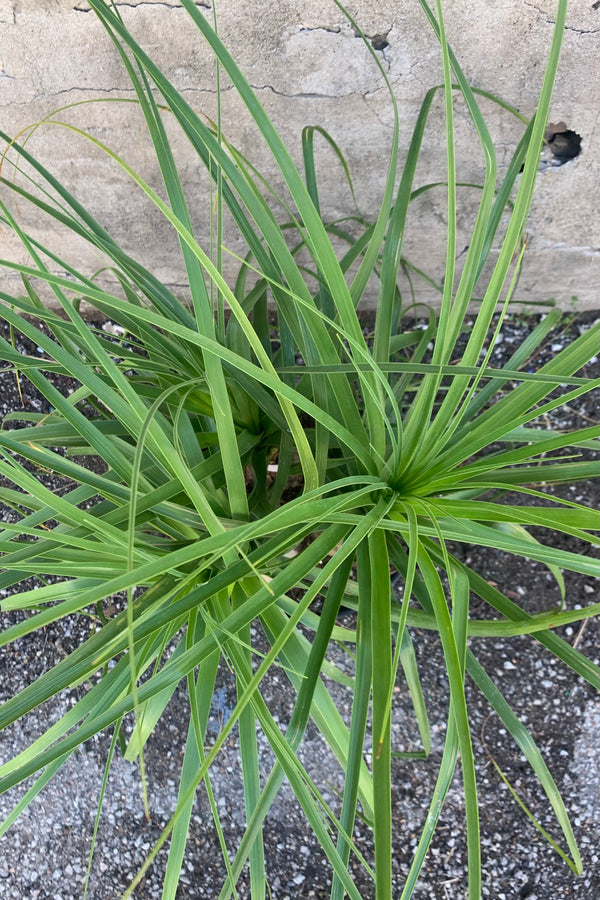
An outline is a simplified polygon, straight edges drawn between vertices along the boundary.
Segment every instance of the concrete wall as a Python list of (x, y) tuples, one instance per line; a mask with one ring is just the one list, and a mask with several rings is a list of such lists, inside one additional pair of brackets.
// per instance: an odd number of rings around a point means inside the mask
[[(297, 159), (301, 160), (300, 133), (305, 123), (325, 126), (345, 153), (353, 176), (360, 210), (373, 218), (382, 192), (391, 137), (392, 111), (381, 75), (366, 49), (331, 0), (219, 0), (219, 30)], [(600, 152), (600, 11), (591, 0), (572, 0), (550, 120), (563, 122), (582, 137), (582, 151), (578, 159), (540, 174), (529, 227), (530, 237), (517, 297), (524, 303), (555, 298), (564, 307), (600, 307)], [(116, 51), (84, 0), (0, 0), (0, 128), (12, 135), (62, 106), (98, 98), (108, 101), (133, 96)], [(556, 0), (446, 0), (444, 7), (449, 40), (472, 84), (498, 94), (528, 116), (533, 114), (552, 32)], [(141, 257), (159, 277), (185, 295), (185, 278), (172, 235), (145, 199), (111, 161), (87, 141), (56, 125), (37, 128), (28, 144), (131, 252)], [(400, 108), (402, 155), (406, 149), (426, 89), (442, 80), (439, 48), (417, 0), (348, 0), (347, 6), (370, 38), (394, 87)], [(177, 0), (130, 0), (118, 4), (124, 21), (194, 108), (213, 117), (216, 111), (214, 62)], [(155, 185), (160, 183), (139, 112), (133, 105), (107, 102), (80, 105), (55, 117), (85, 129), (120, 153)], [(406, 257), (440, 280), (445, 253), (445, 194), (437, 188), (415, 202), (405, 245)], [(225, 81), (223, 97), (224, 132), (270, 178), (275, 170), (250, 122)], [(354, 213), (338, 161), (323, 141), (318, 152), (324, 210), (333, 217)], [(173, 137), (185, 184), (197, 199), (194, 210), (198, 226), (207, 229), (211, 207), (207, 181), (182, 139)], [(416, 184), (445, 177), (441, 95), (425, 138)], [(82, 271), (92, 272), (102, 261), (19, 206), (20, 220), (37, 239), (73, 255)], [(459, 179), (480, 181), (484, 163), (462, 104), (456, 103)], [(482, 100), (503, 171), (524, 129), (517, 119)], [(461, 253), (468, 240), (467, 226), (478, 192), (462, 188), (460, 195)], [(432, 290), (423, 282), (415, 282), (420, 299), (432, 300)], [(16, 251), (10, 234), (4, 232), (2, 257)], [(0, 287), (14, 286), (15, 278), (2, 273)]]

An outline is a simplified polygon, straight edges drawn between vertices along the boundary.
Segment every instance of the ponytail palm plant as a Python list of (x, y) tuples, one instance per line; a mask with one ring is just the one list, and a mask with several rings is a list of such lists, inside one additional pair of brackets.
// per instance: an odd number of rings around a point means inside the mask
[[(282, 175), (285, 203), (216, 124), (197, 114), (127, 30), (112, 2), (89, 1), (118, 50), (146, 123), (163, 181), (161, 193), (108, 147), (55, 114), (52, 124), (92, 142), (129, 176), (177, 234), (190, 298), (184, 303), (117, 242), (62, 183), (18, 142), (3, 134), (1, 220), (20, 240), (29, 262), (1, 261), (24, 279), (25, 293), (0, 293), (0, 316), (42, 351), (33, 359), (0, 342), (1, 359), (47, 399), (49, 414), (18, 413), (20, 427), (0, 431), (1, 500), (20, 515), (0, 533), (2, 609), (29, 612), (0, 635), (3, 646), (70, 615), (93, 613), (121, 591), (127, 602), (115, 618), (100, 617), (88, 640), (0, 707), (2, 729), (70, 687), (87, 681), (89, 689), (55, 725), (0, 769), (1, 790), (35, 778), (1, 831), (5, 830), (86, 739), (112, 728), (114, 750), (125, 716), (136, 722), (124, 753), (143, 764), (144, 745), (180, 682), (187, 684), (189, 722), (176, 811), (125, 897), (130, 895), (164, 842), (170, 842), (162, 897), (175, 898), (196, 791), (210, 787), (210, 768), (234, 728), (238, 732), (247, 826), (239, 846), (230, 849), (220, 898), (231, 897), (247, 862), (252, 900), (268, 896), (262, 825), (287, 779), (332, 868), (331, 898), (362, 897), (349, 871), (358, 809), (373, 832), (373, 858), (367, 866), (377, 900), (412, 895), (454, 773), (460, 767), (464, 791), (470, 899), (481, 897), (481, 865), (475, 764), (465, 687), (468, 676), (485, 696), (541, 781), (564, 837), (562, 854), (576, 872), (582, 866), (566, 809), (539, 750), (477, 658), (477, 637), (528, 634), (594, 687), (600, 687), (600, 669), (551, 629), (598, 614), (600, 604), (530, 615), (454, 553), (460, 543), (494, 548), (562, 570), (598, 575), (593, 557), (552, 547), (553, 531), (596, 545), (597, 513), (575, 502), (548, 497), (545, 486), (598, 474), (586, 451), (597, 448), (597, 427), (567, 433), (540, 425), (541, 416), (599, 386), (578, 373), (598, 351), (599, 325), (593, 326), (533, 373), (526, 362), (559, 318), (551, 312), (502, 369), (490, 365), (491, 351), (516, 285), (565, 19), (566, 3), (561, 0), (539, 102), (502, 179), (498, 179), (495, 150), (476, 98), (446, 40), (442, 8), (420, 3), (439, 42), (445, 80), (425, 95), (402, 170), (398, 172), (398, 122), (393, 91), (394, 137), (378, 218), (330, 224), (320, 210), (313, 127), (304, 129), (302, 172), (212, 24), (192, 0), (181, 2), (252, 117)], [(448, 675), (449, 707), (444, 750), (430, 810), (406, 882), (393, 884), (392, 729), (394, 687), (402, 679), (409, 688), (425, 754), (431, 745), (414, 644), (414, 626), (438, 632)], [(414, 182), (429, 110), (438, 91), (445, 101), (448, 215), (447, 260), (439, 313), (427, 312), (424, 327), (408, 327), (398, 281), (406, 222), (412, 198), (429, 187)], [(458, 191), (452, 108), (457, 97), (465, 104), (483, 152), (485, 170), (464, 267), (455, 272)], [(213, 253), (198, 236), (165, 127), (165, 117), (176, 123), (212, 179), (217, 235)], [(47, 248), (23, 228), (15, 211), (27, 203), (89, 244), (107, 260), (104, 272), (91, 276)], [(296, 754), (311, 720), (346, 774), (339, 806), (329, 805)], [(206, 742), (211, 698), (221, 659), (236, 673), (236, 707), (214, 741)], [(284, 730), (261, 694), (261, 681), (276, 664), (289, 682), (290, 719)], [(366, 336), (357, 310), (374, 278), (379, 286), (374, 329)], [(354, 647), (351, 680), (326, 659), (332, 639)], [(351, 717), (345, 722), (323, 673), (351, 688)], [(123, 329), (122, 342), (85, 322), (80, 303)], [(222, 225), (226, 211), (246, 245), (242, 256), (228, 249)], [(260, 767), (257, 730), (271, 746), (275, 762), (268, 773)], [(68, 487), (59, 494), (45, 487), (36, 471), (60, 474)], [(74, 379), (75, 390), (66, 397), (52, 384), (55, 373)], [(223, 275), (226, 256), (239, 266), (233, 284)], [(475, 295), (479, 306), (465, 342), (466, 323)], [(54, 309), (41, 304), (40, 285), (53, 294)], [(104, 466), (87, 469), (80, 457), (100, 457)], [(528, 534), (531, 526), (547, 530), (544, 544)], [(392, 577), (404, 584), (401, 604), (394, 595)], [(47, 579), (34, 591), (27, 582), (33, 574)], [(342, 605), (357, 615), (338, 623)], [(483, 603), (490, 615), (475, 618)]]

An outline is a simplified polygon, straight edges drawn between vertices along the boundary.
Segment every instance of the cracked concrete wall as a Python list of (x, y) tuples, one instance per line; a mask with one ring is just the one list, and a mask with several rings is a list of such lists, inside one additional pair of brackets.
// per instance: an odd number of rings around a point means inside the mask
[[(308, 123), (325, 127), (346, 154), (361, 212), (374, 218), (383, 189), (392, 131), (392, 108), (380, 73), (368, 51), (331, 0), (219, 0), (219, 30), (299, 163), (301, 128)], [(117, 52), (84, 0), (0, 0), (0, 129), (12, 136), (61, 107), (78, 103), (53, 118), (85, 130), (124, 158), (157, 188), (161, 180), (137, 106), (113, 101), (133, 96)], [(530, 237), (516, 297), (524, 304), (554, 298), (564, 308), (600, 307), (600, 222), (598, 199), (600, 180), (600, 6), (592, 0), (571, 0), (550, 120), (564, 123), (583, 138), (581, 156), (563, 166), (540, 173), (529, 224)], [(445, 0), (447, 37), (473, 86), (494, 92), (529, 117), (534, 113), (555, 13), (556, 0)], [(126, 249), (146, 263), (159, 278), (185, 296), (185, 278), (174, 236), (148, 201), (111, 159), (88, 141), (60, 125), (44, 124), (32, 133), (27, 145), (74, 193)], [(442, 80), (439, 48), (417, 0), (348, 0), (347, 7), (367, 34), (393, 86), (399, 104), (401, 165), (425, 91)], [(214, 61), (178, 0), (130, 0), (117, 3), (126, 25), (196, 110), (214, 118), (217, 109)], [(405, 257), (439, 282), (443, 274), (445, 251), (445, 191), (438, 187), (414, 201), (405, 242)], [(222, 82), (223, 129), (228, 139), (278, 184), (276, 167), (226, 78)], [(199, 232), (208, 234), (211, 201), (208, 181), (187, 145), (166, 119), (181, 172)], [(316, 140), (323, 212), (333, 219), (356, 211), (335, 154), (324, 141)], [(93, 272), (103, 264), (94, 253), (18, 204), (19, 220), (35, 238), (75, 260), (81, 271)], [(439, 181), (444, 178), (443, 99), (438, 96), (426, 133), (415, 184)], [(484, 161), (462, 104), (456, 103), (458, 177), (463, 182), (480, 182)], [(523, 124), (485, 99), (480, 102), (497, 147), (500, 177), (522, 133)], [(463, 255), (478, 194), (476, 189), (460, 188), (458, 253)], [(415, 279), (417, 298), (429, 302), (436, 295), (425, 281)], [(4, 228), (2, 257), (20, 252)], [(0, 272), (1, 289), (15, 289), (15, 275)], [(231, 233), (227, 241), (235, 252), (243, 252), (242, 243)], [(196, 4), (209, 15), (209, 0)]]

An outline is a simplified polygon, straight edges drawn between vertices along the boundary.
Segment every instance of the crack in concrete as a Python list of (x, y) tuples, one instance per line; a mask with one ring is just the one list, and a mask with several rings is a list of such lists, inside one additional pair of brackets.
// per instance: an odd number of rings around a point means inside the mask
[(308, 32), (322, 31), (326, 33), (330, 33), (339, 34), (342, 32), (342, 27), (338, 25), (339, 26), (324, 26), (326, 25), (311, 26), (302, 24), (299, 29), (299, 33)]
[[(392, 29), (392, 24), (384, 31), (373, 34), (361, 33), (355, 29), (351, 29), (355, 38), (362, 39), (363, 37), (369, 41), (375, 52), (381, 52), (385, 58), (385, 53), (388, 46), (387, 39)], [(308, 32), (321, 32), (337, 34), (342, 34), (346, 29), (338, 25), (333, 26), (319, 25), (314, 26), (302, 24), (299, 29), (299, 33)]]
[(40, 99), (49, 96), (57, 96), (77, 91), (104, 94), (108, 94), (116, 92), (133, 93), (135, 89), (124, 87), (103, 88), (93, 87), (85, 87), (74, 85), (70, 87), (49, 93), (43, 93), (36, 95), (36, 99)]
[(22, 100), (9, 99), (4, 102), (0, 101), (0, 108), (25, 107), (31, 107), (31, 104), (37, 102), (75, 92), (82, 92), (98, 94), (109, 94), (117, 92), (133, 94), (133, 89), (121, 88), (108, 88), (84, 87), (74, 86), (56, 91), (43, 91), (36, 94), (32, 97)]
[(354, 96), (359, 93), (354, 91), (345, 94), (333, 94), (314, 92), (287, 93), (283, 91), (278, 90), (271, 85), (250, 85), (254, 91), (269, 91), (275, 95), (290, 99), (339, 99), (350, 96)]
[[(117, 8), (127, 8), (136, 9), (144, 6), (157, 7), (161, 7), (169, 9), (184, 9), (183, 5), (178, 2), (169, 3), (167, 0), (162, 0), (152, 3), (147, 0), (139, 0), (139, 2), (126, 2), (123, 1), (114, 3)], [(194, 5), (198, 8), (210, 10), (212, 7), (209, 2), (200, 2), (200, 0), (195, 0)], [(89, 13), (93, 11), (91, 7), (85, 7), (76, 5), (72, 8), (77, 12)]]
[(393, 125), (389, 122), (385, 122), (380, 115), (376, 107), (368, 101), (374, 96), (374, 92), (367, 94), (361, 94), (362, 101), (366, 106), (369, 111), (377, 121), (381, 127), (389, 131), (393, 129)]
[(4, 63), (4, 59), (0, 57), (0, 80), (2, 79), (15, 80), (15, 76), (10, 74), (6, 71)]
[[(132, 95), (135, 91), (131, 88), (121, 87), (105, 88), (72, 86), (67, 88), (56, 91), (38, 93), (32, 99), (20, 100), (8, 100), (4, 102), (0, 99), (0, 109), (7, 107), (30, 107), (33, 101), (34, 102), (77, 92), (93, 93), (98, 95), (111, 94), (118, 92), (123, 94)], [(187, 87), (179, 89), (180, 95), (189, 94), (202, 94), (213, 95), (217, 93), (217, 89)], [(223, 93), (233, 90), (233, 85), (220, 88), (220, 92)], [(125, 96), (121, 99), (128, 100), (130, 96)], [(102, 100), (101, 95), (97, 99)]]
[[(61, 96), (78, 92), (89, 93), (100, 95), (119, 93), (130, 95), (134, 93), (134, 88), (121, 87), (101, 88), (95, 86), (87, 87), (76, 85), (71, 86), (60, 90), (39, 92), (31, 99), (20, 101), (11, 100), (6, 103), (0, 102), (0, 106), (27, 105), (40, 100)], [(275, 95), (288, 99), (338, 99), (351, 96), (360, 96), (364, 99), (370, 95), (360, 94), (356, 92), (350, 92), (346, 94), (333, 94), (305, 92), (291, 93), (280, 91), (270, 85), (254, 85), (249, 86), (256, 92), (267, 91)], [(218, 93), (217, 88), (195, 87), (183, 87), (178, 89), (180, 94), (201, 94), (214, 95)], [(220, 86), (219, 92), (223, 94), (234, 90), (234, 85)], [(0, 80), (4, 74), (0, 70)], [(13, 76), (4, 76), (9, 78)]]
[[(344, 94), (333, 94), (310, 92), (287, 93), (276, 89), (271, 85), (251, 85), (252, 90), (256, 92), (267, 91), (275, 95), (288, 99), (338, 99), (355, 96), (359, 96), (366, 101), (378, 91), (362, 93), (353, 91)], [(69, 87), (54, 91), (37, 93), (34, 97), (33, 101), (56, 97), (77, 92), (91, 93), (100, 95), (117, 93), (121, 93), (130, 95), (134, 93), (133, 88), (121, 87), (102, 88), (73, 85)], [(217, 93), (217, 88), (195, 87), (183, 87), (178, 89), (180, 94), (202, 94), (213, 95)], [(30, 104), (33, 100), (29, 99), (24, 101), (10, 101), (6, 104), (0, 103), (0, 107), (17, 103), (24, 105)], [(226, 93), (235, 89), (233, 85), (220, 87), (219, 93)], [(0, 70), (0, 79), (3, 74)]]
[(17, 18), (17, 10), (14, 3), (13, 3), (10, 8), (2, 13), (3, 18), (0, 18), (0, 25), (15, 25)]
[[(525, 0), (525, 5), (533, 9), (541, 16), (542, 16), (546, 23), (551, 25), (555, 25), (555, 20), (552, 19), (547, 12), (539, 7), (534, 3), (529, 2)], [(596, 34), (600, 33), (600, 28), (594, 29), (580, 29), (573, 26), (565, 25), (565, 31), (570, 31), (581, 35)]]

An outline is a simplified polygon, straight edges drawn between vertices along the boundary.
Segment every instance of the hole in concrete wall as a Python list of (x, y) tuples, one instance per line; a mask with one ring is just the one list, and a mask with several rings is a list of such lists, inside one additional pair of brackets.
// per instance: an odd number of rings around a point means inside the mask
[(562, 166), (567, 162), (578, 157), (581, 151), (582, 138), (578, 133), (568, 128), (564, 122), (560, 122), (556, 124), (549, 123), (545, 134), (546, 150), (550, 157), (547, 161), (554, 167)]
[[(545, 133), (543, 146), (538, 170), (542, 172), (550, 168), (559, 167), (579, 156), (581, 152), (582, 138), (578, 133), (568, 128), (566, 124), (562, 121), (558, 123), (548, 123)], [(524, 164), (519, 171), (523, 172)]]
[(373, 35), (370, 39), (372, 47), (376, 51), (382, 51), (389, 46), (387, 38), (387, 34), (383, 33)]
[(356, 38), (366, 38), (370, 41), (372, 48), (376, 51), (383, 51), (389, 47), (388, 37), (389, 31), (371, 35), (367, 34), (363, 34), (356, 29), (352, 29)]

